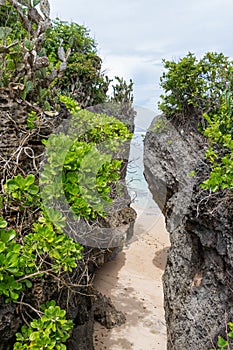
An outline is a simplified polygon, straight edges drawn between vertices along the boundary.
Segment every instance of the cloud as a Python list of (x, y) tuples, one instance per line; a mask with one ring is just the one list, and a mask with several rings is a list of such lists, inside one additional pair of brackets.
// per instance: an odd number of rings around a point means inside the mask
[(135, 82), (135, 94), (137, 101), (151, 104), (159, 95), (159, 77), (162, 72), (162, 58), (178, 60), (190, 51), (200, 56), (209, 51), (215, 51), (222, 52), (227, 55), (232, 55), (232, 41), (233, 23), (232, 19), (233, 7), (233, 0), (198, 0), (194, 1), (180, 0), (165, 0), (161, 1), (155, 0), (103, 0), (99, 1), (89, 0), (80, 0), (76, 2), (72, 0), (51, 0), (52, 16), (58, 16), (65, 20), (72, 20), (84, 25), (91, 29), (91, 34), (97, 40), (100, 55), (104, 61), (104, 66), (111, 76), (117, 75), (122, 76), (126, 79), (133, 78)]
[(155, 62), (157, 64), (152, 64), (150, 59), (149, 59), (142, 54), (124, 56), (120, 55), (103, 55), (104, 59), (103, 67), (107, 75), (112, 78), (116, 76), (124, 77), (126, 81), (133, 79), (134, 85), (134, 96), (135, 104), (149, 108), (157, 109), (157, 103), (156, 101), (161, 93), (159, 86), (159, 77), (161, 73), (161, 69), (162, 61), (159, 62), (159, 60)]

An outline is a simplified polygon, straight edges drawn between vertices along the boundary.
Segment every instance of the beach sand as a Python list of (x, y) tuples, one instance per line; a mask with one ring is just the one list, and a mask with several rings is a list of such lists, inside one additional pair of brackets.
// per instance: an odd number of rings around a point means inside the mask
[(94, 338), (96, 350), (126, 350), (130, 349), (137, 350), (166, 350), (166, 329), (164, 316), (163, 301), (162, 276), (166, 263), (166, 258), (169, 247), (169, 239), (166, 231), (163, 215), (153, 209), (144, 211), (137, 207), (138, 219), (136, 220), (134, 241), (127, 247), (112, 261), (106, 264), (97, 272), (94, 284), (99, 291), (111, 298), (117, 309), (123, 311), (126, 315), (126, 323), (120, 327), (116, 327), (111, 330), (106, 329), (98, 323), (95, 324), (95, 329)]

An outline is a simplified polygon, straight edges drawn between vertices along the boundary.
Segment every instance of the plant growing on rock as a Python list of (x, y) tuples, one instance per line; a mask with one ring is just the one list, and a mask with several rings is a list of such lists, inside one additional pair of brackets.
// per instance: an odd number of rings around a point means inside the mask
[(224, 337), (218, 336), (218, 340), (217, 344), (218, 348), (213, 348), (210, 350), (232, 350), (233, 348), (233, 323), (231, 322), (229, 322), (228, 325), (229, 329), (227, 335), (227, 339), (222, 338)]
[[(60, 273), (64, 271), (71, 271), (77, 267), (77, 261), (82, 258), (82, 247), (66, 236), (62, 231), (65, 219), (58, 213), (50, 209), (50, 216), (54, 221), (49, 220), (48, 216), (45, 212), (40, 215), (38, 222), (33, 224), (32, 232), (27, 234), (10, 229), (6, 229), (7, 223), (1, 216), (0, 221), (0, 249), (1, 253), (0, 264), (0, 295), (6, 295), (6, 302), (11, 300), (16, 301), (24, 289), (32, 287), (32, 280), (37, 277), (41, 277), (49, 273)], [(20, 202), (24, 203), (23, 206), (31, 206), (33, 202), (39, 205), (38, 192), (38, 187), (34, 183), (35, 178), (29, 174), (24, 180), (20, 174), (12, 179), (8, 180), (5, 187), (8, 192), (8, 197), (9, 205), (15, 205)]]
[(35, 266), (33, 262), (30, 262), (29, 258), (23, 254), (23, 247), (21, 244), (17, 243), (15, 239), (16, 235), (15, 231), (11, 229), (6, 230), (7, 222), (0, 217), (0, 279), (0, 294), (5, 296), (7, 302), (11, 300), (16, 301), (19, 297), (20, 293), (27, 287), (31, 288), (32, 284), (27, 278), (21, 279), (22, 276), (26, 276), (28, 273), (35, 272)]
[[(47, 162), (41, 174), (40, 182), (43, 187), (42, 192), (43, 200), (46, 206), (50, 206), (54, 199), (57, 201), (62, 199), (64, 194), (66, 199), (71, 207), (74, 214), (80, 216), (90, 219), (95, 219), (98, 215), (103, 216), (106, 214), (104, 209), (107, 204), (112, 202), (112, 190), (120, 178), (120, 173), (122, 161), (118, 159), (114, 159), (114, 154), (126, 141), (130, 140), (131, 136), (130, 132), (124, 124), (115, 118), (102, 114), (95, 114), (86, 110), (80, 110), (74, 115), (70, 121), (70, 126), (67, 134), (61, 133), (57, 135), (52, 135), (45, 141)], [(100, 148), (104, 146), (104, 151)], [(77, 107), (71, 106), (72, 109)]]
[(220, 189), (233, 189), (233, 156), (232, 152), (233, 148), (232, 132), (233, 118), (232, 110), (233, 110), (232, 94), (233, 84), (233, 62), (231, 61), (221, 53), (207, 53), (202, 59), (198, 60), (193, 54), (189, 53), (186, 57), (177, 62), (164, 61), (165, 67), (168, 71), (163, 73), (161, 80), (161, 85), (165, 91), (165, 95), (161, 95), (162, 101), (159, 105), (160, 108), (169, 119), (175, 120), (176, 124), (183, 127), (193, 127), (196, 132), (198, 128), (209, 139), (210, 147), (206, 153), (206, 157), (210, 164), (210, 173), (209, 178), (202, 183), (202, 188), (215, 192)]
[[(46, 1), (46, 7), (42, 1), (19, 1), (9, 0), (0, 5), (0, 60), (1, 64), (0, 87), (7, 87), (16, 92), (24, 99), (36, 102), (45, 109), (49, 110), (54, 100), (58, 102), (56, 95), (60, 92), (70, 95), (77, 99), (83, 107), (103, 102), (106, 98), (109, 84), (109, 80), (101, 72), (101, 60), (96, 53), (96, 45), (93, 39), (90, 38), (86, 28), (75, 23), (68, 23), (57, 19), (52, 23), (49, 18), (50, 9), (48, 1)], [(40, 8), (40, 13), (38, 10), (38, 5)]]
[[(0, 5), (0, 88), (9, 101), (9, 110), (21, 103), (25, 106), (22, 119), (25, 124), (19, 133), (23, 139), (16, 138), (14, 156), (3, 159), (0, 204), (0, 290), (1, 299), (11, 303), (12, 309), (19, 308), (16, 321), (28, 323), (18, 335), (13, 349), (66, 349), (65, 343), (72, 327), (71, 321), (65, 321), (65, 312), (53, 303), (48, 304), (39, 311), (41, 302), (54, 297), (60, 302), (63, 295), (67, 295), (67, 310), (76, 297), (77, 293), (89, 286), (88, 262), (84, 260), (82, 246), (65, 235), (66, 219), (62, 212), (53, 207), (45, 206), (38, 187), (39, 168), (38, 163), (43, 151), (42, 138), (48, 136), (42, 132), (48, 125), (59, 122), (58, 111), (61, 105), (62, 113), (66, 107), (74, 116), (70, 125), (69, 134), (52, 135), (46, 140), (48, 163), (41, 176), (47, 200), (57, 201), (61, 187), (76, 216), (82, 216), (87, 220), (105, 215), (104, 208), (105, 203), (111, 203), (120, 174), (122, 162), (118, 152), (121, 145), (132, 137), (125, 125), (115, 118), (102, 114), (94, 114), (80, 108), (108, 100), (107, 91), (110, 80), (101, 73), (101, 60), (96, 53), (96, 45), (85, 28), (74, 23), (68, 23), (57, 20), (53, 23), (49, 20), (49, 4), (47, 0), (1, 0)], [(132, 103), (132, 82), (128, 87), (122, 78), (119, 82), (115, 95), (117, 102)], [(35, 313), (41, 317), (28, 324)], [(39, 284), (41, 294), (38, 299), (36, 289)], [(109, 154), (102, 151), (107, 143)], [(57, 171), (61, 167), (61, 184)], [(9, 114), (10, 121), (18, 122)], [(31, 162), (32, 167), (27, 168), (27, 162)], [(80, 132), (74, 137), (74, 129)], [(29, 168), (34, 174), (27, 174)], [(85, 263), (85, 271), (80, 270)], [(90, 178), (90, 172), (96, 174)], [(48, 178), (54, 183), (47, 183)], [(97, 159), (92, 159), (93, 154)], [(76, 97), (78, 101), (71, 98)]]
[(96, 44), (93, 39), (89, 37), (89, 31), (84, 27), (76, 23), (70, 23), (56, 19), (46, 33), (46, 39), (44, 43), (44, 47), (50, 63), (51, 67), (55, 67), (59, 66), (61, 60), (67, 63), (63, 75), (55, 79), (54, 84), (59, 91), (63, 94), (69, 96), (78, 101), (81, 106), (85, 107), (94, 105), (105, 102), (110, 80), (101, 71), (102, 59), (96, 54)]
[[(177, 62), (165, 61), (165, 68), (169, 70), (161, 76), (161, 85), (165, 91), (159, 106), (169, 121), (179, 129), (182, 129), (181, 135), (187, 138), (191, 145), (194, 143), (199, 154), (203, 146), (207, 150), (203, 158), (197, 164), (195, 171), (195, 184), (191, 202), (188, 206), (188, 211), (183, 222), (186, 222), (183, 232), (191, 240), (191, 233), (197, 236), (202, 248), (202, 254), (201, 271), (203, 268), (203, 281), (208, 275), (213, 273), (213, 269), (206, 268), (205, 263), (211, 254), (211, 262), (221, 261), (223, 265), (221, 272), (225, 282), (218, 277), (213, 278), (213, 285), (218, 283), (222, 286), (216, 289), (216, 295), (227, 294), (226, 303), (223, 308), (226, 313), (226, 320), (231, 317), (230, 306), (231, 300), (227, 299), (232, 287), (231, 275), (228, 271), (232, 270), (231, 259), (231, 253), (227, 247), (223, 254), (216, 245), (216, 235), (223, 246), (231, 246), (231, 226), (233, 175), (233, 99), (232, 95), (233, 83), (232, 76), (233, 62), (222, 54), (208, 53), (199, 60), (191, 53)], [(232, 349), (233, 329), (233, 323), (228, 323), (229, 329), (226, 338), (219, 336), (214, 349)], [(224, 324), (221, 319), (224, 313), (219, 313), (216, 323), (212, 319), (213, 335), (221, 322), (221, 329)], [(185, 259), (179, 248), (173, 246), (173, 257), (180, 254), (179, 258)], [(178, 325), (173, 322), (173, 340), (171, 335), (170, 347), (175, 339), (174, 334), (178, 334), (174, 328)], [(201, 297), (207, 284), (203, 284), (199, 290)], [(213, 305), (211, 297), (206, 305)], [(205, 323), (209, 325), (210, 316), (208, 316)], [(201, 313), (197, 312), (197, 318), (202, 318)], [(195, 254), (199, 258), (199, 248)], [(203, 230), (203, 227), (207, 228), (210, 224), (210, 229)], [(190, 303), (187, 303), (188, 307), (185, 311), (189, 310)], [(171, 268), (169, 274), (175, 272)], [(194, 220), (193, 212), (197, 213)], [(195, 336), (190, 340), (195, 342)], [(189, 246), (188, 240), (184, 244)], [(212, 193), (218, 191), (217, 195)], [(173, 189), (176, 194), (177, 189)], [(172, 215), (168, 213), (168, 218)], [(223, 333), (223, 328), (219, 332)]]
[[(107, 94), (111, 80), (102, 73), (102, 60), (97, 54), (96, 44), (85, 27), (75, 23), (70, 23), (57, 19), (52, 22), (49, 18), (50, 8), (48, 1), (32, 0), (21, 1), (7, 0), (0, 3), (0, 61), (1, 65), (0, 80), (0, 87), (6, 87), (26, 100), (35, 102), (45, 110), (50, 110), (51, 106), (58, 108), (59, 98), (60, 93), (71, 97), (79, 102), (82, 108), (102, 103), (108, 99)], [(117, 76), (117, 84), (113, 86), (115, 99), (125, 103), (132, 103), (132, 80), (129, 85)]]
[(122, 103), (129, 104), (131, 105), (133, 102), (133, 82), (131, 78), (129, 83), (128, 83), (122, 78), (120, 78), (116, 76), (115, 78), (116, 82), (113, 86), (113, 94), (112, 99), (113, 101)]
[(51, 82), (58, 73), (60, 68), (52, 74), (48, 74), (46, 69), (49, 64), (48, 59), (43, 50), (43, 44), (46, 30), (50, 27), (51, 23), (49, 16), (50, 12), (49, 3), (45, 6), (41, 4), (40, 8), (42, 15), (38, 12), (37, 7), (40, 1), (22, 1), (8, 0), (0, 5), (0, 10), (2, 14), (0, 21), (2, 35), (0, 37), (1, 50), (0, 51), (1, 56), (0, 59), (2, 68), (1, 72), (0, 83), (0, 87), (7, 87), (20, 95), (24, 99), (42, 102), (42, 98), (45, 108), (50, 106), (46, 97), (49, 93), (47, 89)]
[(220, 105), (222, 93), (227, 89), (232, 90), (233, 86), (233, 63), (221, 53), (212, 53), (208, 52), (199, 61), (192, 52), (177, 62), (173, 61), (164, 60), (164, 68), (166, 69), (161, 78), (161, 86), (164, 90), (165, 94), (161, 95), (161, 101), (158, 106), (164, 114), (169, 118), (175, 118), (179, 124), (185, 123), (189, 124), (192, 120), (193, 125), (197, 128), (199, 122), (203, 120), (203, 113), (210, 113), (217, 111)]
[(209, 138), (210, 147), (206, 153), (206, 157), (210, 163), (211, 168), (210, 177), (201, 184), (202, 188), (206, 189), (210, 189), (214, 192), (220, 189), (233, 189), (233, 97), (231, 92), (227, 92), (221, 96), (221, 105), (218, 111), (210, 116), (206, 114), (203, 115), (208, 124), (203, 133)]
[(73, 321), (65, 319), (66, 311), (61, 309), (56, 305), (55, 301), (49, 301), (40, 307), (42, 311), (38, 313), (42, 316), (41, 317), (30, 322), (30, 326), (28, 327), (24, 325), (19, 333), (16, 334), (16, 342), (14, 345), (14, 350), (27, 350), (29, 349), (34, 350), (47, 349), (64, 350), (68, 347), (64, 344), (70, 336), (70, 332), (73, 327)]

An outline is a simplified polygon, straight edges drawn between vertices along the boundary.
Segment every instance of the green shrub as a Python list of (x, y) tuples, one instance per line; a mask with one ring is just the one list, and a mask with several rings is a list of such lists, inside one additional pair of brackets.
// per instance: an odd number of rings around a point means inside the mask
[(65, 318), (66, 312), (65, 310), (60, 309), (60, 307), (56, 305), (55, 301), (50, 301), (45, 304), (41, 306), (41, 317), (30, 322), (30, 326), (28, 327), (24, 325), (21, 329), (21, 332), (16, 334), (16, 342), (14, 345), (14, 350), (36, 350), (47, 349), (64, 350), (68, 347), (64, 344), (70, 336), (70, 332), (74, 326), (72, 321)]
[(23, 253), (23, 246), (15, 241), (16, 236), (16, 232), (11, 229), (6, 230), (7, 222), (0, 216), (0, 294), (5, 296), (7, 302), (11, 300), (16, 301), (19, 297), (20, 293), (27, 287), (31, 287), (32, 285), (28, 278), (21, 280), (21, 277), (31, 273), (35, 272), (35, 266), (34, 262)]
[(100, 57), (96, 54), (96, 42), (89, 36), (89, 32), (85, 27), (75, 23), (70, 23), (56, 19), (53, 23), (52, 27), (47, 30), (44, 46), (52, 68), (60, 65), (62, 59), (64, 59), (67, 55), (66, 68), (63, 75), (57, 78), (54, 83), (61, 93), (71, 97), (80, 103), (82, 107), (94, 105), (102, 103), (106, 100), (106, 96), (110, 82), (107, 76), (104, 76), (101, 72), (101, 66), (102, 62)]
[(125, 125), (114, 117), (110, 117), (104, 114), (95, 114), (86, 110), (81, 110), (71, 118), (67, 134), (61, 133), (57, 135), (50, 135), (49, 139), (45, 141), (47, 162), (41, 174), (40, 182), (42, 186), (42, 195), (45, 206), (51, 207), (54, 200), (63, 200), (64, 196), (71, 207), (74, 214), (91, 219), (105, 215), (105, 208), (107, 204), (112, 202), (111, 194), (111, 190), (119, 180), (122, 161), (113, 157), (119, 148), (122, 148), (124, 143), (131, 138), (131, 134)]
[(188, 123), (191, 118), (196, 119), (196, 127), (203, 113), (214, 112), (218, 110), (220, 103), (222, 93), (227, 89), (231, 90), (233, 87), (233, 65), (231, 61), (221, 53), (207, 53), (204, 57), (199, 60), (191, 52), (188, 55), (177, 62), (173, 61), (164, 60), (164, 67), (167, 71), (162, 74), (161, 81), (161, 86), (164, 90), (165, 94), (160, 96), (162, 100), (159, 104), (159, 107), (169, 119), (174, 117), (182, 123), (184, 120)]
[(41, 202), (39, 188), (35, 183), (35, 177), (30, 174), (24, 178), (20, 174), (8, 180), (4, 186), (7, 194), (7, 199), (5, 199), (5, 205), (11, 207), (19, 207), (25, 221), (25, 209), (31, 210), (40, 206), (42, 210), (38, 222), (32, 224), (33, 231), (25, 234), (19, 228), (19, 233), (11, 229), (7, 229), (7, 222), (0, 216), (0, 295), (6, 295), (6, 302), (11, 300), (16, 301), (24, 289), (32, 287), (32, 280), (37, 277), (42, 277), (45, 273), (50, 272), (59, 273), (63, 271), (71, 271), (77, 267), (77, 261), (82, 258), (82, 251), (83, 247), (69, 238), (62, 232), (65, 225), (66, 218), (61, 215), (61, 213), (51, 209), (44, 209)]
[(206, 114), (204, 116), (208, 124), (203, 134), (209, 138), (210, 147), (206, 153), (206, 157), (210, 163), (211, 169), (209, 178), (202, 183), (201, 188), (210, 189), (214, 192), (220, 189), (233, 189), (233, 98), (232, 93), (226, 92), (228, 93), (223, 94), (221, 100), (221, 105), (218, 112), (212, 113), (211, 117)]
[(206, 157), (210, 166), (210, 171), (209, 178), (204, 181), (201, 185), (202, 188), (214, 192), (220, 189), (233, 189), (233, 99), (232, 95), (233, 87), (233, 62), (231, 61), (221, 53), (207, 53), (202, 59), (198, 60), (193, 54), (190, 53), (177, 63), (173, 61), (164, 61), (167, 72), (164, 72), (161, 78), (161, 86), (165, 89), (165, 94), (161, 96), (162, 102), (158, 105), (169, 119), (174, 119), (178, 125), (188, 129), (190, 125), (196, 129), (196, 133), (199, 130), (208, 138), (210, 146), (206, 153)]

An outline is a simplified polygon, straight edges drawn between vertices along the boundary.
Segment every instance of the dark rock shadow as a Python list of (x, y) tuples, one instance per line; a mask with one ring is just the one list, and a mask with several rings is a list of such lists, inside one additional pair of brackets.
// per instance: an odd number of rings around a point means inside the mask
[(156, 251), (155, 256), (153, 260), (153, 264), (160, 269), (164, 271), (166, 266), (167, 260), (167, 256), (169, 248), (170, 247), (166, 247), (161, 250)]

